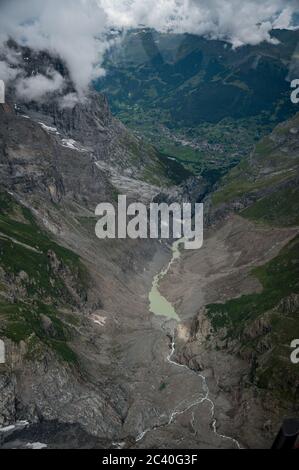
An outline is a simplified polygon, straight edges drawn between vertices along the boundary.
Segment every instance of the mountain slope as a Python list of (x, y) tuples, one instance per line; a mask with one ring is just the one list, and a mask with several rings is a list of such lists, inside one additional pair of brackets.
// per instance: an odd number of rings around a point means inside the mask
[(297, 113), (293, 118), (277, 127), (270, 136), (265, 137), (262, 141), (257, 144), (255, 150), (249, 158), (243, 161), (237, 166), (222, 180), (219, 189), (215, 191), (212, 197), (212, 213), (235, 209), (239, 211), (243, 209), (242, 215), (256, 221), (260, 220), (280, 226), (296, 225), (297, 194), (298, 182), (298, 151), (299, 147), (298, 140), (299, 115)]
[(60, 91), (38, 100), (31, 100), (25, 97), (21, 99), (15, 92), (15, 82), (11, 81), (7, 88), (7, 100), (16, 104), (15, 109), (18, 115), (26, 115), (45, 125), (44, 129), (58, 137), (60, 132), (62, 143), (65, 147), (78, 144), (81, 149), (92, 154), (95, 161), (98, 161), (107, 172), (111, 171), (124, 176), (140, 179), (159, 186), (171, 186), (175, 181), (180, 183), (191, 175), (179, 164), (168, 159), (157, 151), (153, 147), (134, 135), (117, 119), (111, 114), (106, 97), (102, 94), (89, 92), (87, 96), (79, 98), (76, 94), (66, 66), (59, 58), (51, 56), (45, 52), (37, 52), (9, 41), (7, 46), (11, 54), (16, 54), (22, 62), (24, 77), (49, 76), (55, 72), (60, 74), (64, 80), (64, 88)]
[[(147, 305), (147, 296), (152, 274), (168, 257), (167, 249), (151, 240), (98, 240), (95, 235), (95, 208), (99, 202), (115, 202), (115, 187), (110, 180), (110, 173), (97, 165), (99, 160), (120, 171), (123, 161), (111, 161), (113, 155), (117, 158), (117, 150), (126, 149), (127, 141), (120, 144), (123, 135), (127, 135), (135, 143), (136, 139), (112, 118), (103, 98), (89, 105), (78, 105), (73, 114), (60, 112), (59, 119), (54, 116), (58, 105), (53, 106), (53, 100), (39, 106), (11, 101), (0, 107), (0, 192), (0, 331), (6, 347), (6, 363), (0, 365), (0, 425), (12, 424), (23, 418), (31, 423), (56, 422), (56, 433), (67, 424), (83, 427), (90, 437), (90, 445), (101, 445), (96, 439), (106, 439), (106, 446), (112, 446), (112, 440), (122, 437), (129, 442), (143, 430), (154, 406), (164, 407), (159, 394), (148, 398), (148, 403), (140, 413), (134, 390), (135, 377), (134, 366), (127, 363), (128, 342), (133, 341), (141, 350), (151, 328), (150, 341), (164, 344), (166, 336), (157, 328), (152, 328)], [(135, 179), (140, 175), (137, 164), (130, 164), (130, 155), (128, 150), (124, 167), (132, 170), (132, 175), (127, 180), (136, 182), (138, 197), (147, 201), (163, 189)], [(144, 385), (150, 363), (154, 364), (153, 380), (159, 382), (160, 359), (141, 352), (137, 357), (146, 364), (140, 370), (139, 393), (147, 394)], [(83, 143), (83, 130), (88, 127), (92, 133)], [(75, 119), (63, 134), (68, 117)], [(93, 108), (94, 120), (92, 125), (87, 111)], [(139, 141), (140, 150), (146, 159), (150, 158)], [(103, 161), (95, 156), (97, 145)], [(105, 138), (110, 142), (105, 155)], [(125, 421), (130, 407), (130, 420)], [(71, 427), (66, 427), (66, 432), (71, 433)], [(139, 169), (145, 168), (141, 162)], [(99, 125), (99, 112), (102, 117)]]
[[(299, 335), (298, 308), (298, 173), (299, 151), (299, 121), (297, 116), (278, 126), (271, 135), (260, 142), (249, 159), (242, 162), (225, 176), (218, 189), (206, 201), (206, 226), (204, 249), (194, 254), (185, 253), (181, 266), (172, 267), (172, 273), (163, 286), (163, 292), (176, 306), (184, 320), (185, 335), (178, 330), (178, 360), (195, 369), (203, 370), (209, 377), (210, 388), (218, 384), (226, 394), (228, 402), (226, 416), (221, 416), (221, 431), (238, 429), (240, 439), (252, 446), (264, 447), (270, 445), (284, 417), (297, 416), (299, 403), (298, 388), (298, 365), (291, 363), (291, 343)], [(189, 289), (180, 288), (174, 291), (171, 286), (179, 284)]]

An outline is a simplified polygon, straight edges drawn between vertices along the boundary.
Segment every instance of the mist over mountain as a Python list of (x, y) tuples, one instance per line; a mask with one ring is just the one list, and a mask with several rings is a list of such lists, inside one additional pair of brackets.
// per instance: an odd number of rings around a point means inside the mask
[(213, 39), (226, 40), (235, 47), (248, 44), (255, 45), (265, 40), (274, 44), (275, 40), (270, 36), (270, 31), (274, 28), (293, 28), (296, 24), (296, 13), (299, 7), (295, 1), (268, 0), (261, 2), (254, 0), (247, 1), (231, 0), (225, 0), (220, 2), (216, 0), (160, 0), (156, 1), (148, 0), (133, 0), (129, 1), (103, 0), (99, 2), (108, 16), (108, 20), (116, 27), (126, 28), (149, 27), (161, 32), (186, 33), (194, 34)]
[(60, 75), (54, 75), (50, 69), (45, 77), (36, 76), (32, 79), (24, 76), (23, 70), (24, 62), (7, 45), (8, 39), (37, 51), (46, 51), (59, 57), (66, 64), (78, 95), (82, 97), (92, 80), (104, 75), (103, 61), (105, 53), (116, 42), (121, 42), (123, 33), (133, 28), (146, 27), (153, 28), (160, 32), (189, 33), (212, 39), (225, 40), (236, 48), (247, 44), (255, 45), (265, 41), (276, 45), (277, 39), (270, 35), (272, 28), (295, 28), (298, 9), (296, 1), (267, 0), (261, 3), (255, 0), (238, 2), (231, 0), (207, 2), (203, 0), (161, 0), (154, 2), (150, 0), (144, 1), (137, 0), (123, 1), (89, 0), (58, 0), (42, 2), (35, 0), (2, 0), (0, 22), (0, 73), (4, 80), (16, 80), (16, 86), (21, 96), (31, 99), (33, 86), (39, 89), (36, 99), (49, 91), (57, 90), (62, 91), (64, 81)]

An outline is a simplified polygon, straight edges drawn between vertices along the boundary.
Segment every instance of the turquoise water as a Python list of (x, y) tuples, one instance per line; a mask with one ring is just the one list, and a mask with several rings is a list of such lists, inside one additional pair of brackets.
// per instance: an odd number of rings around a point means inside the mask
[(172, 248), (172, 257), (169, 263), (166, 268), (165, 268), (154, 277), (152, 286), (151, 290), (149, 294), (150, 310), (153, 314), (160, 316), (164, 316), (171, 319), (180, 320), (178, 315), (175, 309), (171, 303), (159, 292), (159, 285), (161, 281), (168, 272), (171, 266), (176, 260), (180, 258), (181, 253), (180, 249), (180, 245), (184, 242), (184, 239), (180, 239), (173, 243)]

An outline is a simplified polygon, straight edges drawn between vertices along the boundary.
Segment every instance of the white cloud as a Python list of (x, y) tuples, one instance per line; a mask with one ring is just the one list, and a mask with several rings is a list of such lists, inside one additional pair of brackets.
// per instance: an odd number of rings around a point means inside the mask
[(14, 68), (11, 67), (10, 64), (5, 61), (0, 60), (0, 79), (4, 81), (4, 82), (8, 82), (15, 79), (18, 74), (18, 70)]
[(0, 50), (0, 79), (8, 82), (15, 79), (20, 72), (19, 68), (18, 70), (19, 56), (7, 47), (3, 46)]
[(108, 46), (104, 33), (107, 25), (107, 19), (103, 10), (98, 7), (95, 0), (2, 0), (0, 7), (0, 44), (11, 37), (20, 44), (25, 45), (35, 50), (46, 50), (61, 57), (67, 65), (71, 77), (79, 93), (84, 92), (92, 79), (104, 73), (100, 66), (103, 54)]
[(47, 93), (51, 93), (62, 90), (64, 83), (64, 79), (58, 72), (54, 71), (48, 71), (48, 76), (46, 76), (39, 74), (26, 78), (21, 78), (17, 80), (16, 87), (17, 96), (22, 99), (26, 101), (38, 101), (42, 99)]
[(287, 28), (291, 27), (293, 13), (299, 10), (298, 1), (290, 0), (167, 0), (98, 0), (98, 4), (104, 9), (110, 23), (116, 27), (135, 27), (144, 25), (162, 31), (186, 32), (229, 41), (236, 47), (246, 44), (254, 45), (264, 40), (271, 41), (270, 32), (274, 26)]
[[(9, 37), (21, 44), (36, 50), (46, 50), (61, 57), (67, 66), (71, 77), (79, 96), (84, 94), (92, 79), (105, 74), (102, 65), (103, 55), (111, 43), (108, 34), (112, 27), (122, 30), (144, 26), (154, 28), (161, 31), (187, 32), (225, 40), (230, 42), (236, 47), (246, 44), (256, 44), (264, 40), (271, 42), (270, 32), (273, 27), (290, 28), (294, 11), (299, 12), (298, 0), (223, 0), (13, 0), (0, 0), (0, 48), (2, 52), (0, 56), (0, 74), (9, 80), (19, 75), (22, 64), (20, 58), (14, 57), (4, 50), (5, 62), (3, 62), (3, 46)], [(48, 77), (39, 75), (36, 79), (18, 80), (18, 90), (21, 95), (29, 97), (40, 96), (41, 93), (62, 88), (61, 80), (56, 76)], [(32, 88), (33, 84), (40, 90), (35, 93)], [(66, 101), (70, 104), (75, 97)]]

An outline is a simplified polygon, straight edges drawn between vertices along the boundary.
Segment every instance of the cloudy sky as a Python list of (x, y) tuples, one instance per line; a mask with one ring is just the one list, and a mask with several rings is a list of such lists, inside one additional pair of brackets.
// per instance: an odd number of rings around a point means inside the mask
[(7, 48), (3, 54), (5, 43), (9, 37), (36, 50), (47, 50), (60, 56), (67, 65), (78, 93), (84, 93), (93, 78), (101, 76), (104, 72), (101, 66), (103, 55), (109, 46), (108, 34), (111, 29), (125, 30), (142, 26), (151, 27), (161, 31), (186, 32), (203, 35), (208, 38), (220, 38), (232, 43), (235, 48), (247, 44), (257, 44), (263, 40), (271, 41), (270, 32), (272, 28), (292, 28), (294, 24), (294, 14), (299, 12), (299, 0), (220, 0), (0, 0), (0, 48), (5, 59), (0, 60), (0, 78), (6, 80), (18, 78), (17, 86), (20, 95), (35, 98), (40, 97), (47, 88), (53, 90), (63, 88), (63, 79), (54, 72), (47, 77), (37, 77), (25, 80), (22, 76), (22, 65), (17, 63), (18, 59)]

